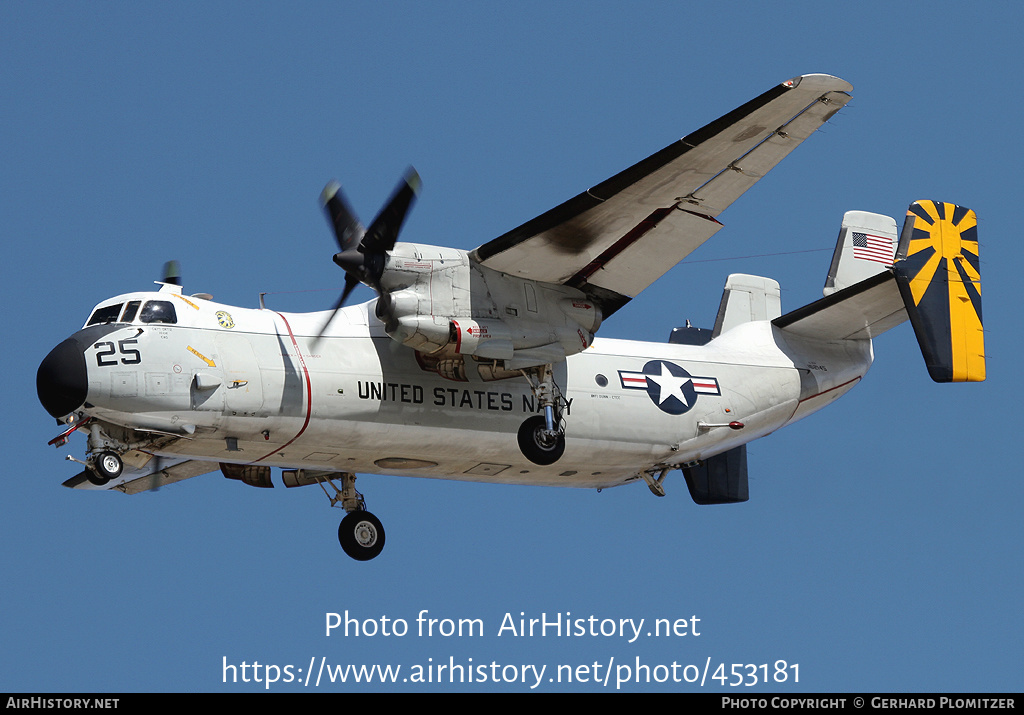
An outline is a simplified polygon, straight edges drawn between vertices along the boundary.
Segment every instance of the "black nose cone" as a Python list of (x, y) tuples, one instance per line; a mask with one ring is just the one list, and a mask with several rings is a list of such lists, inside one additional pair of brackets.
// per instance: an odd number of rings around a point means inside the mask
[(88, 379), (85, 358), (81, 344), (74, 338), (69, 338), (57, 346), (44, 358), (37, 372), (37, 391), (40, 402), (50, 415), (56, 418), (65, 416), (82, 406), (86, 399), (88, 388)]

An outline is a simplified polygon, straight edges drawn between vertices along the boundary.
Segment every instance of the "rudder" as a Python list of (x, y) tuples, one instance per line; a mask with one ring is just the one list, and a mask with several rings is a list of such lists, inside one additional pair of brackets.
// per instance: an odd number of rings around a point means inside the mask
[(894, 266), (896, 280), (930, 375), (935, 382), (971, 382), (985, 380), (985, 367), (979, 259), (976, 215), (972, 210), (953, 204), (934, 201), (917, 201), (910, 205), (901, 235)]

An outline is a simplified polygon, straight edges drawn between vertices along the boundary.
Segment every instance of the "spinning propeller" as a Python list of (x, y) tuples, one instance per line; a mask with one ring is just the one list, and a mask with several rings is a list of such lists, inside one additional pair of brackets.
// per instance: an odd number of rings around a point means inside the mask
[(380, 284), (389, 251), (393, 249), (402, 225), (421, 184), (420, 177), (411, 166), (405, 173), (392, 195), (368, 228), (364, 228), (356, 217), (341, 191), (340, 185), (332, 180), (321, 193), (321, 201), (334, 232), (339, 249), (332, 260), (346, 272), (344, 289), (330, 316), (321, 330), (322, 335), (357, 285), (362, 283), (374, 289), (380, 297), (384, 295)]
[(182, 286), (180, 265), (178, 261), (172, 260), (165, 262), (163, 269), (162, 283)]

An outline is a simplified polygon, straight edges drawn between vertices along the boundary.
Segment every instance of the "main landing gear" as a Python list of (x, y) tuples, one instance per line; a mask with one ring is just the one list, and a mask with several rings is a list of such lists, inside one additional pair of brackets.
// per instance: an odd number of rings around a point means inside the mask
[[(339, 501), (347, 514), (339, 525), (338, 536), (341, 547), (347, 555), (358, 561), (368, 561), (379, 555), (385, 546), (385, 531), (379, 519), (365, 509), (365, 498), (354, 487), (356, 476), (351, 473), (343, 472), (335, 474), (341, 479), (342, 485), (340, 490), (326, 473), (312, 473), (307, 473), (318, 483), (331, 502), (331, 506), (338, 506)], [(335, 490), (335, 496), (330, 496), (324, 484), (329, 484)]]
[(344, 551), (355, 560), (364, 561), (372, 559), (381, 553), (385, 543), (385, 534), (382, 524), (372, 513), (360, 509), (347, 514), (340, 524), (338, 533), (339, 541)]
[(562, 413), (564, 407), (567, 412), (568, 405), (554, 381), (552, 364), (521, 370), (529, 382), (541, 409), (541, 414), (533, 416), (524, 421), (518, 431), (518, 444), (523, 455), (532, 462), (539, 465), (550, 465), (559, 460), (565, 450), (565, 440)]
[(559, 460), (565, 450), (565, 442), (564, 433), (561, 428), (556, 426), (543, 415), (536, 415), (524, 421), (518, 431), (518, 442), (521, 452), (532, 462), (539, 465), (549, 465)]

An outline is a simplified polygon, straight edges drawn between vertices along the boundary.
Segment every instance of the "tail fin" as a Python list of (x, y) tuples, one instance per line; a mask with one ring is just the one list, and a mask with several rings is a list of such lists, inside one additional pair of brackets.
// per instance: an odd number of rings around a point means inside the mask
[(896, 255), (894, 270), (897, 283), (932, 379), (938, 382), (984, 381), (986, 372), (983, 334), (977, 218), (972, 210), (952, 204), (933, 201), (918, 201), (909, 207)]
[(759, 276), (743, 274), (730, 274), (723, 293), (712, 336), (716, 337), (741, 323), (763, 320), (773, 320), (781, 315), (780, 287), (777, 281)]
[(910, 318), (931, 378), (938, 382), (984, 381), (985, 366), (976, 214), (957, 205), (932, 201), (922, 201), (911, 204), (893, 257), (889, 252), (896, 241), (894, 219), (864, 212), (846, 213), (822, 299), (771, 321), (790, 334), (821, 340), (843, 340), (873, 338)]
[(891, 217), (860, 211), (850, 211), (845, 213), (823, 293), (828, 296), (842, 289), (859, 283), (891, 267), (897, 247), (896, 221)]

